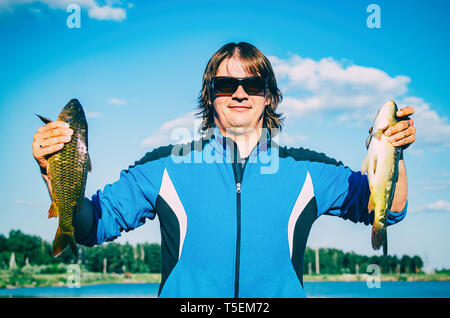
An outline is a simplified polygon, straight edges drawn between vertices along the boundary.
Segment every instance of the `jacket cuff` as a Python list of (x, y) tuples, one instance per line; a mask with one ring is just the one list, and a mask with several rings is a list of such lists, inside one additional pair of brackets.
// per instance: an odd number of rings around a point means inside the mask
[(405, 218), (407, 212), (408, 202), (409, 201), (406, 201), (405, 206), (403, 210), (399, 212), (395, 212), (389, 211), (387, 218), (387, 226), (395, 224), (401, 221)]

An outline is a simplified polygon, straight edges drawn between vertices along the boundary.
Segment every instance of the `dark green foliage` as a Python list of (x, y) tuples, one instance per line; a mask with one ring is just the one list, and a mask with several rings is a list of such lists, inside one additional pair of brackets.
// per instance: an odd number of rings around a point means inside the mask
[[(79, 255), (78, 261), (85, 266), (87, 270), (94, 272), (103, 272), (105, 260), (106, 258), (106, 270), (109, 274), (113, 272), (118, 273), (130, 272), (133, 273), (160, 273), (161, 263), (160, 245), (155, 243), (151, 244), (146, 243), (133, 246), (129, 244), (108, 243), (90, 248), (78, 245)], [(27, 235), (18, 230), (11, 230), (8, 238), (0, 234), (0, 269), (8, 269), (12, 252), (14, 252), (15, 262), (19, 268), (24, 267), (27, 258), (30, 265), (51, 265), (42, 270), (47, 274), (65, 272), (65, 268), (58, 267), (58, 264), (70, 264), (76, 262), (70, 249), (66, 249), (59, 257), (54, 258), (52, 254), (52, 245), (36, 236)]]
[[(155, 243), (146, 243), (133, 246), (129, 244), (120, 244), (112, 242), (90, 248), (79, 245), (79, 256), (78, 261), (88, 270), (94, 272), (103, 272), (105, 262), (107, 273), (122, 273), (126, 272), (135, 273), (160, 273), (161, 267), (161, 256), (160, 245)], [(380, 256), (371, 256), (359, 255), (352, 252), (348, 253), (332, 248), (319, 248), (319, 254), (320, 274), (358, 274), (367, 273), (367, 266), (371, 264), (379, 265), (382, 273), (422, 273), (423, 261), (418, 255), (412, 257), (405, 255), (399, 259), (396, 255)], [(64, 268), (58, 267), (58, 264), (70, 264), (75, 262), (72, 252), (68, 248), (56, 260), (52, 255), (52, 247), (50, 243), (44, 241), (38, 236), (24, 234), (19, 230), (12, 230), (7, 238), (0, 234), (0, 269), (8, 269), (12, 251), (18, 268), (23, 268), (27, 258), (30, 265), (50, 265), (43, 269), (49, 273), (65, 272)], [(315, 274), (316, 264), (315, 250), (306, 247), (304, 258), (304, 266), (303, 273), (308, 274), (311, 268), (311, 274)], [(24, 276), (16, 274), (16, 278)]]
[[(320, 274), (360, 274), (367, 273), (367, 268), (371, 263), (380, 266), (381, 272), (386, 274), (405, 273), (417, 273), (422, 272), (423, 262), (419, 256), (410, 257), (406, 255), (399, 260), (396, 255), (380, 256), (371, 256), (359, 255), (352, 252), (346, 253), (340, 250), (331, 248), (319, 248), (319, 256)], [(303, 273), (305, 274), (309, 273), (308, 263), (311, 263), (311, 273), (314, 274), (316, 266), (315, 250), (307, 248), (305, 253)]]

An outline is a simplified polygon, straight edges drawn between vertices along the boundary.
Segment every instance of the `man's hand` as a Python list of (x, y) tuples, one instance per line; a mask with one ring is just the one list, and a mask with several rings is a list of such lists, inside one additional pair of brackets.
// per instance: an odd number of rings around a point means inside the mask
[(69, 124), (63, 121), (53, 121), (39, 128), (33, 137), (32, 150), (33, 148), (33, 155), (40, 167), (42, 175), (46, 175), (46, 171), (48, 164), (47, 159), (48, 155), (52, 154), (62, 149), (65, 143), (69, 142), (73, 133), (73, 130), (69, 128)]
[(414, 114), (414, 109), (411, 105), (404, 108), (397, 111), (397, 117), (404, 117), (404, 119), (400, 121), (395, 125), (387, 130), (386, 129), (385, 135), (389, 137), (388, 140), (393, 146), (398, 147), (402, 147), (403, 150), (410, 146), (415, 140), (415, 135), (416, 129), (413, 125), (414, 121), (407, 116)]

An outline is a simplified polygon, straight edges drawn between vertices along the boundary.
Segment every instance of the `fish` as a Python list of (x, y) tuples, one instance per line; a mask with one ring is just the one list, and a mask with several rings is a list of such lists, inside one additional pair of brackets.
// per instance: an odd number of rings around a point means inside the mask
[(386, 130), (393, 126), (400, 121), (396, 115), (398, 108), (392, 99), (382, 105), (377, 114), (371, 132), (366, 140), (367, 154), (362, 164), (361, 174), (367, 173), (368, 181), (371, 194), (369, 199), (368, 208), (369, 212), (374, 212), (374, 219), (372, 229), (371, 240), (372, 248), (377, 251), (383, 245), (383, 254), (387, 256), (387, 216), (392, 204), (395, 190), (395, 186), (398, 178), (398, 165), (402, 152), (402, 148), (393, 146), (388, 140), (388, 137), (384, 134)]
[[(53, 154), (48, 157), (48, 162), (47, 173), (50, 179), (51, 187), (51, 197), (52, 201), (48, 213), (48, 218), (59, 217), (58, 224), (58, 228), (53, 243), (53, 253), (54, 257), (59, 256), (68, 245), (77, 259), (78, 255), (77, 245), (75, 240), (74, 217), (81, 207), (84, 200), (84, 196), (88, 172), (92, 170), (91, 160), (88, 151), (88, 127), (85, 114), (82, 106), (77, 99), (71, 99), (64, 107), (59, 114), (57, 120), (67, 122), (73, 131), (70, 142), (66, 143), (62, 149)], [(44, 123), (48, 124), (51, 120), (36, 114)]]

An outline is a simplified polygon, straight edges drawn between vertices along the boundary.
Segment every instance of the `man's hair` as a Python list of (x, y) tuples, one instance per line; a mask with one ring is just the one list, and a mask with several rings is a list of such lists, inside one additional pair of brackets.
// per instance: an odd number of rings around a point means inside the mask
[(202, 132), (209, 128), (214, 126), (213, 103), (213, 98), (212, 79), (215, 77), (220, 64), (225, 60), (234, 57), (238, 58), (242, 63), (246, 71), (256, 76), (260, 76), (267, 79), (268, 88), (264, 97), (270, 99), (270, 103), (265, 107), (263, 121), (263, 127), (269, 128), (269, 132), (273, 129), (277, 128), (281, 131), (283, 118), (281, 113), (276, 113), (276, 109), (282, 98), (281, 91), (278, 89), (276, 79), (271, 65), (269, 61), (257, 47), (245, 42), (236, 43), (232, 42), (223, 46), (212, 56), (207, 65), (203, 77), (202, 88), (198, 100), (198, 111), (196, 115), (203, 119), (200, 129)]

